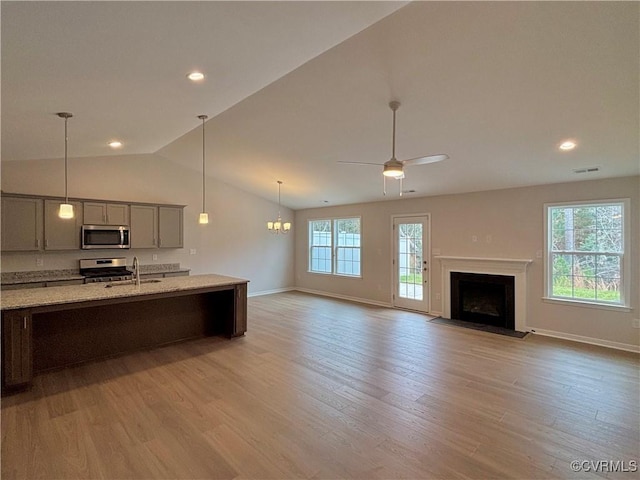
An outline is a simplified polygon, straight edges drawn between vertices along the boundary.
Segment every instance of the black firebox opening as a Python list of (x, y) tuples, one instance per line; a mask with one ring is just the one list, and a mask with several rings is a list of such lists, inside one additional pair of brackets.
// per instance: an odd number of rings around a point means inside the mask
[(515, 330), (514, 277), (510, 276), (495, 275), (455, 272), (451, 272), (451, 318), (454, 319), (495, 326)]

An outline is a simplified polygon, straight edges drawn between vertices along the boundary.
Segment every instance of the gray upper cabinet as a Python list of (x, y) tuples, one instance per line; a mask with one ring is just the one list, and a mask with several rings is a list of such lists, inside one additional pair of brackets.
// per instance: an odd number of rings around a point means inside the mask
[(158, 226), (158, 207), (146, 205), (131, 205), (130, 212), (130, 224), (131, 248), (157, 248)]
[(79, 198), (69, 202), (74, 206), (74, 219), (60, 219), (58, 215), (59, 206), (63, 199), (55, 197), (42, 197), (15, 194), (1, 194), (1, 248), (3, 252), (23, 252), (81, 250), (81, 225), (126, 225), (130, 227), (132, 248), (183, 248), (183, 205), (162, 205), (111, 203)]
[(42, 199), (36, 198), (28, 198), (3, 196), (1, 208), (1, 226), (2, 230), (1, 243), (1, 249), (6, 252), (13, 251), (35, 251), (42, 250), (43, 240), (43, 203)]
[(84, 202), (84, 223), (92, 225), (129, 225), (129, 205), (123, 204), (113, 204), (97, 202)]
[(180, 207), (158, 206), (159, 228), (159, 248), (183, 248), (183, 208)]
[(83, 221), (83, 207), (81, 202), (70, 201), (74, 209), (74, 219), (61, 219), (58, 215), (60, 200), (45, 200), (44, 205), (44, 250), (73, 250), (81, 248), (80, 239), (80, 232)]

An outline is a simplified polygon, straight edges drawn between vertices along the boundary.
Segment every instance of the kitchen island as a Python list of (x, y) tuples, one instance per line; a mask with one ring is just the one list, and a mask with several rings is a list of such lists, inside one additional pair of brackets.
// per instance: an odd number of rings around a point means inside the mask
[(1, 304), (2, 316), (2, 392), (29, 385), (34, 375), (48, 370), (62, 368), (102, 358), (179, 341), (211, 335), (240, 336), (246, 332), (247, 280), (218, 275), (197, 275), (193, 276), (148, 280), (140, 285), (129, 282), (103, 283), (2, 292)]

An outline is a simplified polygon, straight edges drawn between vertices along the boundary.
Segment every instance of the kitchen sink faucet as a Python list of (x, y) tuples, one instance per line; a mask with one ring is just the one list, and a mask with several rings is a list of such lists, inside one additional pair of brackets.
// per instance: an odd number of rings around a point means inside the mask
[(139, 287), (141, 283), (140, 280), (140, 270), (139, 261), (137, 257), (138, 256), (134, 256), (133, 261), (134, 276), (135, 284)]

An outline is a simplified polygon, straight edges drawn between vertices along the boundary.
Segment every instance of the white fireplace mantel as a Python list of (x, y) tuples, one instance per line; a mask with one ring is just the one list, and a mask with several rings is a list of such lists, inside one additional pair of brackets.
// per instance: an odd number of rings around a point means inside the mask
[(443, 316), (451, 319), (451, 272), (456, 272), (514, 276), (515, 307), (515, 331), (527, 331), (527, 267), (532, 263), (532, 259), (514, 259), (444, 256), (433, 257), (441, 263), (442, 283)]

